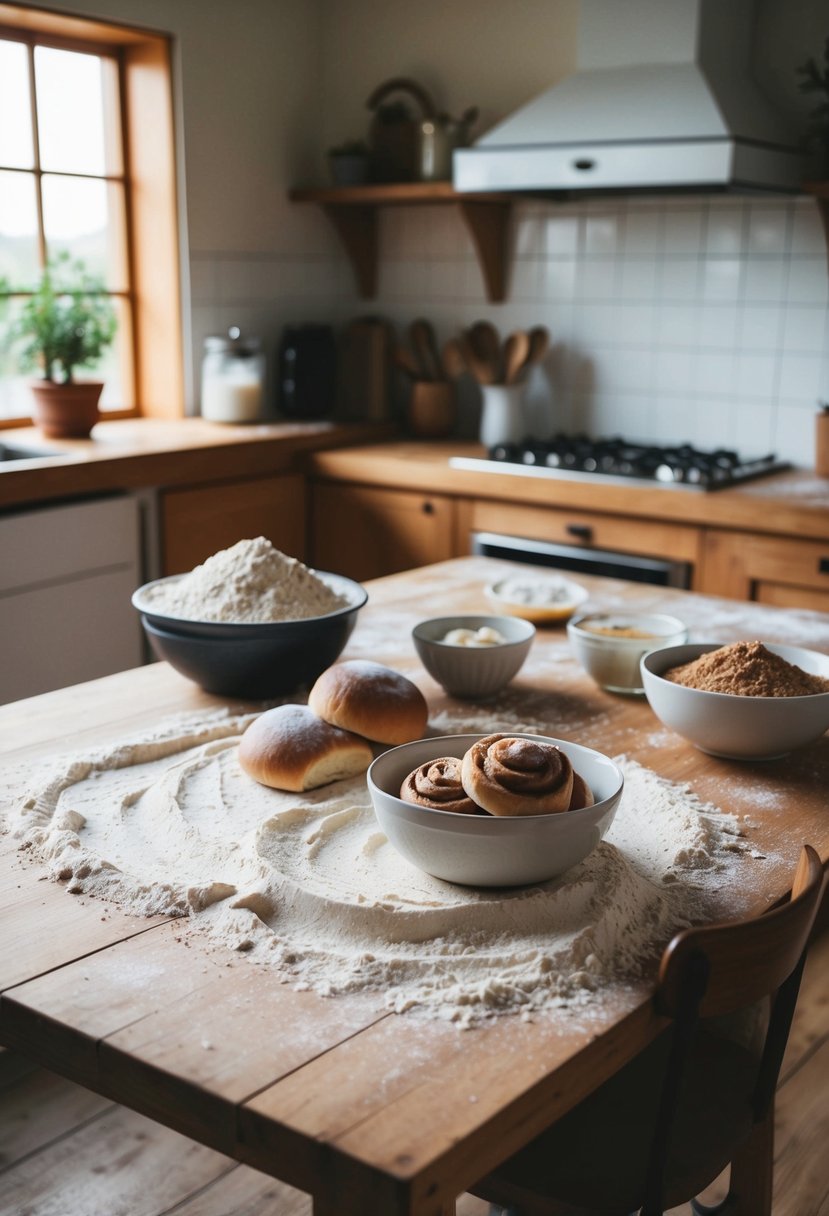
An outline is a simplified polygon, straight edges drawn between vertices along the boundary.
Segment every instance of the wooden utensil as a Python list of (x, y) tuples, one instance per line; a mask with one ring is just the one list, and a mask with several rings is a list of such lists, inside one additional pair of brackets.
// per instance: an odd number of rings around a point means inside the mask
[(550, 347), (550, 334), (545, 326), (535, 326), (529, 330), (529, 349), (526, 360), (525, 366), (541, 363)]
[(469, 332), (470, 342), (478, 358), (488, 363), (492, 370), (492, 384), (500, 381), (502, 373), (501, 348), (500, 337), (497, 328), (490, 322), (481, 320), (474, 323)]
[(475, 379), (482, 385), (495, 383), (496, 379), (495, 372), (489, 362), (479, 357), (474, 349), (467, 333), (463, 333), (457, 340), (460, 351), (468, 369)]
[(421, 371), (421, 378), (433, 381), (442, 379), (442, 373), (437, 344), (433, 328), (429, 321), (421, 318), (412, 322), (409, 331), (410, 338), (415, 357)]
[(505, 370), (504, 381), (507, 385), (516, 383), (525, 364), (530, 348), (530, 340), (528, 334), (524, 331), (515, 331), (507, 339), (504, 345), (504, 366)]
[(443, 347), (442, 360), (442, 366), (445, 377), (453, 381), (469, 371), (466, 359), (459, 343), (456, 339), (449, 339)]
[(419, 364), (411, 352), (406, 348), (402, 346), (396, 346), (393, 357), (395, 365), (403, 371), (413, 379), (418, 380), (423, 378)]

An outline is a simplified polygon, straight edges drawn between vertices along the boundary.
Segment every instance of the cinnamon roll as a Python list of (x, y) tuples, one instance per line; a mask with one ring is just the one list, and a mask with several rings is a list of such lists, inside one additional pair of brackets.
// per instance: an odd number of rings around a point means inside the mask
[(400, 797), (405, 801), (428, 808), (465, 814), (482, 813), (480, 808), (465, 792), (461, 782), (461, 760), (455, 757), (442, 757), (425, 763), (408, 775), (401, 786)]
[(573, 776), (573, 785), (570, 802), (568, 810), (575, 810), (588, 808), (594, 805), (595, 799), (591, 789), (580, 775), (574, 771)]
[(573, 790), (573, 769), (568, 757), (554, 745), (498, 734), (478, 740), (462, 758), (461, 777), (464, 790), (471, 799), (493, 815), (506, 816), (535, 815), (568, 811)]

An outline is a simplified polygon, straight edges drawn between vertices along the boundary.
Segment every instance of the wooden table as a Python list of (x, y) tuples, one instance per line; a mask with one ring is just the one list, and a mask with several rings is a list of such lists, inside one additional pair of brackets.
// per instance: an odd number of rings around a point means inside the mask
[[(428, 1215), (449, 1208), (455, 1196), (582, 1098), (654, 1037), (661, 1025), (649, 1006), (650, 977), (601, 996), (588, 1022), (564, 1010), (526, 1022), (508, 1015), (467, 1033), (441, 1022), (390, 1014), (372, 994), (327, 999), (281, 984), (273, 972), (210, 949), (180, 921), (135, 918), (43, 879), (43, 866), (25, 859), (8, 837), (0, 841), (0, 1042), (183, 1133), (313, 1194), (316, 1211)], [(800, 843), (807, 839), (829, 860), (829, 736), (786, 759), (760, 765), (709, 759), (658, 724), (643, 700), (605, 695), (574, 665), (561, 626), (539, 631), (529, 660), (509, 691), (512, 704), (545, 721), (550, 734), (571, 737), (612, 754), (624, 752), (670, 778), (690, 782), (701, 797), (750, 818), (752, 842), (775, 857), (747, 887), (721, 891), (722, 915), (761, 909), (785, 895)], [(54, 753), (104, 745), (168, 713), (219, 704), (161, 663), (0, 708), (0, 757), (37, 764)], [(427, 676), (415, 658), (408, 630), (420, 618), (455, 611), (487, 611), (482, 586), (507, 564), (471, 557), (376, 581), (346, 654), (373, 657), (413, 674), (427, 696), (433, 717), (453, 704)], [(598, 607), (629, 603), (672, 611), (688, 620), (695, 638), (726, 642), (743, 637), (800, 642), (829, 653), (829, 615), (787, 612), (600, 579), (587, 580)]]

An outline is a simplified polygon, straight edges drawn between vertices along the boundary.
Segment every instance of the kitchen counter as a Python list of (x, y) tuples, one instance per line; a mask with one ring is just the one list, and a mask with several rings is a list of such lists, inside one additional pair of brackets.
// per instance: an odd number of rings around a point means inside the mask
[(0, 444), (44, 452), (41, 458), (0, 462), (0, 507), (20, 506), (40, 501), (150, 486), (184, 486), (240, 476), (258, 476), (297, 468), (301, 454), (320, 448), (357, 442), (365, 444), (373, 438), (387, 436), (391, 428), (370, 424), (342, 424), (328, 421), (222, 425), (195, 418), (178, 420), (134, 419), (98, 422), (89, 440), (46, 440), (35, 427), (0, 430)]
[(474, 471), (452, 468), (447, 464), (451, 456), (484, 457), (483, 446), (468, 443), (396, 441), (329, 451), (317, 450), (309, 459), (309, 469), (316, 477), (445, 495), (488, 499), (652, 519), (693, 525), (751, 530), (783, 535), (829, 539), (829, 480), (803, 470), (782, 471), (733, 488), (707, 492), (688, 488), (637, 484), (626, 485), (608, 484), (599, 477), (584, 481), (560, 480), (500, 472), (495, 461), (492, 470)]

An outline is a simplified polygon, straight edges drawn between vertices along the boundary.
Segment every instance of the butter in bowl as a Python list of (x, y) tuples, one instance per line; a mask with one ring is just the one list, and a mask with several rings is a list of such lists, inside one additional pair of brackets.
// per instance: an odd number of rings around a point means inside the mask
[(419, 657), (428, 672), (449, 694), (460, 698), (479, 699), (493, 696), (506, 686), (520, 670), (530, 649), (536, 631), (531, 623), (510, 616), (460, 615), (427, 619), (415, 626), (411, 634)]
[(570, 644), (577, 659), (586, 672), (605, 690), (625, 694), (643, 694), (644, 690), (640, 666), (642, 657), (656, 650), (684, 643), (689, 635), (686, 627), (679, 619), (669, 615), (634, 612), (590, 612), (569, 621), (567, 628)]

